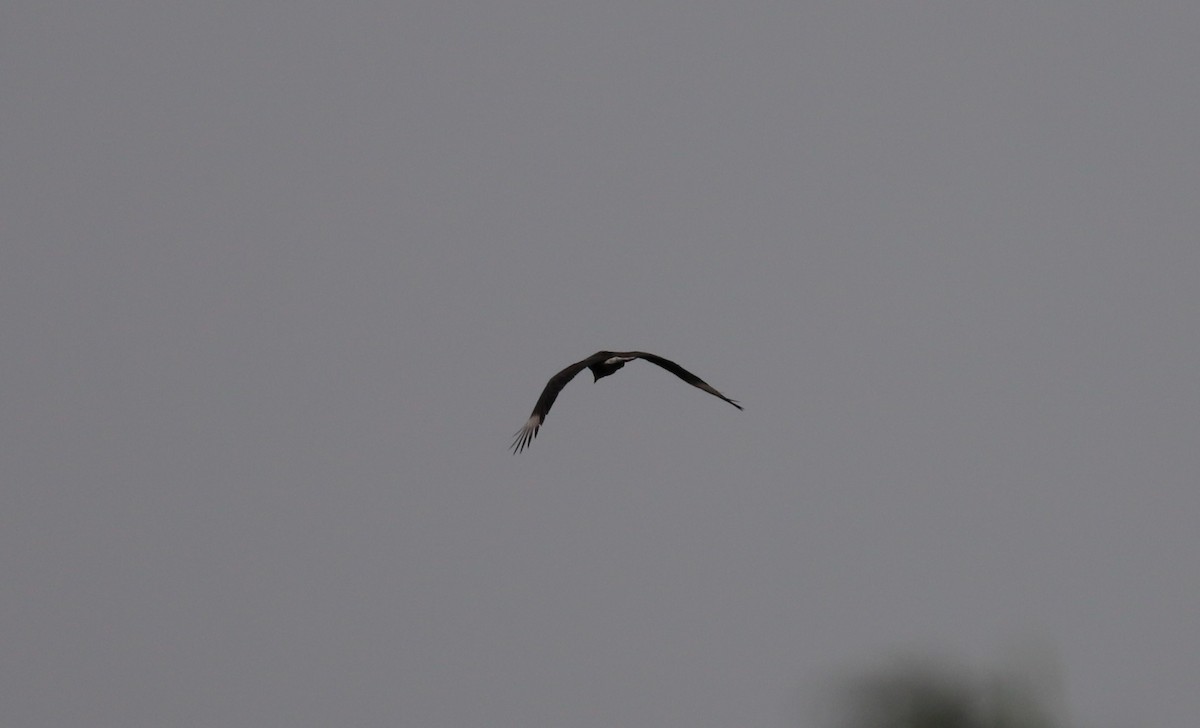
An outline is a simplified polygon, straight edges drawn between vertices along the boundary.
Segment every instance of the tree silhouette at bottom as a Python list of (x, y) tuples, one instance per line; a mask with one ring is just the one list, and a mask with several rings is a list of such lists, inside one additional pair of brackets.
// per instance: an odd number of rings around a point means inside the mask
[(967, 671), (927, 661), (907, 660), (853, 677), (843, 683), (837, 694), (836, 728), (1058, 728), (1064, 724), (1052, 716), (1054, 712), (1044, 698), (1045, 687), (1013, 675), (993, 676), (982, 680), (972, 679)]

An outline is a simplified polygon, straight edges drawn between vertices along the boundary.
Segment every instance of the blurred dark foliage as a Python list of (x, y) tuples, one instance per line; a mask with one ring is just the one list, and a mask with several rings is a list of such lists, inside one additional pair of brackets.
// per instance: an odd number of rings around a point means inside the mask
[(1057, 690), (1053, 678), (1010, 672), (976, 677), (968, 670), (943, 662), (910, 659), (889, 664), (843, 680), (835, 690), (831, 723), (838, 728), (1065, 728), (1065, 724), (1057, 715), (1051, 698)]

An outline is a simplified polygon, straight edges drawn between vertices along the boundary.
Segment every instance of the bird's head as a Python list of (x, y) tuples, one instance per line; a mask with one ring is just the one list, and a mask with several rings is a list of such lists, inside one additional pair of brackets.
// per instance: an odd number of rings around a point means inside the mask
[(619, 357), (615, 356), (603, 361), (588, 366), (593, 374), (593, 381), (595, 382), (604, 377), (611, 375), (624, 366), (627, 360)]

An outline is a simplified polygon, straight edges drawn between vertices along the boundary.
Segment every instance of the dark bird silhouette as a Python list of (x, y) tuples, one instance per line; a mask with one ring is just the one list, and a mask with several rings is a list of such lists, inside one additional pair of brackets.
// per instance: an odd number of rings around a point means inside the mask
[(665, 369), (689, 384), (707, 392), (729, 403), (740, 410), (744, 409), (739, 403), (727, 397), (695, 375), (674, 362), (653, 354), (638, 351), (622, 352), (600, 351), (567, 367), (550, 379), (538, 400), (529, 419), (516, 434), (511, 450), (515, 454), (528, 447), (536, 436), (547, 414), (561, 390), (580, 372), (586, 368), (592, 371), (595, 381), (614, 373), (627, 363), (636, 359), (644, 359)]

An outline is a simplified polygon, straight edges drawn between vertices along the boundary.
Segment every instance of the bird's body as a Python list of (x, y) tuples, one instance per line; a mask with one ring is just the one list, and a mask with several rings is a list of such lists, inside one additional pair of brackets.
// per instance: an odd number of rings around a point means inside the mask
[(634, 351), (626, 352), (600, 351), (563, 369), (550, 379), (538, 400), (528, 420), (516, 434), (512, 449), (514, 454), (529, 446), (539, 429), (560, 391), (580, 372), (586, 368), (591, 370), (595, 381), (614, 373), (627, 363), (636, 359), (644, 359), (669, 371), (684, 381), (721, 399), (741, 410), (741, 405), (719, 392), (698, 377), (672, 361), (650, 353)]

